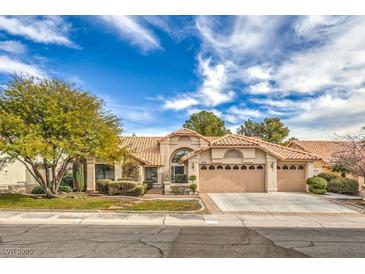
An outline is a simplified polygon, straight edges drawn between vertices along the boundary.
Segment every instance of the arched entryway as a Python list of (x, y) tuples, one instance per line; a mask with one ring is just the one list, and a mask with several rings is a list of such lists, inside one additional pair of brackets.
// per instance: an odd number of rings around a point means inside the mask
[(188, 148), (181, 148), (174, 151), (175, 152), (171, 155), (170, 162), (170, 177), (173, 182), (175, 180), (175, 176), (179, 174), (186, 174), (185, 166), (184, 165), (179, 163), (180, 159), (184, 156), (191, 152), (192, 150)]

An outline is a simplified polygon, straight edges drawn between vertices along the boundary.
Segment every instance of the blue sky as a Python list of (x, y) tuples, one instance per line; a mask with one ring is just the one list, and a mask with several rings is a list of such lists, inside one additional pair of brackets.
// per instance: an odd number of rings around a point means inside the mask
[(190, 114), (203, 109), (212, 111), (225, 120), (228, 127), (233, 131), (247, 119), (260, 120), (269, 116), (280, 116), (291, 130), (291, 135), (303, 139), (334, 139), (336, 134), (355, 132), (365, 124), (365, 17), (335, 16), (134, 16), (56, 16), (50, 17), (0, 16), (0, 81), (5, 82), (12, 74), (26, 74), (42, 77), (58, 77), (75, 83), (78, 87), (86, 89), (105, 100), (107, 107), (122, 119), (125, 134), (150, 135), (163, 135), (181, 126)]

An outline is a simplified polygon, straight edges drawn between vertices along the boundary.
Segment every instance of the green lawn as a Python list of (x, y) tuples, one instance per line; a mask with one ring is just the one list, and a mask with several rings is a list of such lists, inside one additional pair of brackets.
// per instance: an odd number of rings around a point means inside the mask
[(79, 210), (108, 210), (106, 209), (115, 210), (148, 211), (188, 211), (200, 209), (199, 203), (195, 200), (154, 200), (136, 201), (97, 197), (92, 197), (84, 195), (71, 195), (77, 198), (72, 198), (65, 196), (61, 196), (58, 198), (47, 199), (47, 198), (36, 199), (31, 196), (20, 194), (0, 194), (0, 209), (56, 209)]
[(194, 211), (200, 209), (201, 207), (198, 201), (196, 200), (152, 200), (148, 201), (143, 201), (139, 202), (129, 205), (125, 206), (125, 209), (129, 210), (138, 211), (166, 211), (164, 210), (173, 211)]

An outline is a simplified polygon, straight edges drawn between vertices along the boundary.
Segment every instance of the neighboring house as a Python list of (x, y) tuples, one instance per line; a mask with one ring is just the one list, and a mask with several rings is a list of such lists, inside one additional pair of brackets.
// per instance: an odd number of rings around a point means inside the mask
[(26, 169), (23, 164), (19, 161), (13, 161), (11, 162), (6, 164), (2, 166), (0, 166), (0, 186), (10, 186), (19, 185), (19, 183), (24, 183), (27, 179)]
[[(290, 142), (288, 146), (292, 148), (301, 150), (315, 155), (321, 159), (314, 162), (314, 167), (313, 171), (315, 175), (324, 172), (331, 172), (331, 165), (333, 158), (335, 154), (346, 149), (346, 145), (351, 142), (345, 141), (309, 141), (295, 140)], [(360, 184), (364, 182), (364, 178), (350, 175), (346, 176), (357, 179)]]
[[(306, 191), (305, 179), (312, 176), (314, 162), (320, 159), (316, 156), (304, 151), (266, 142), (258, 138), (249, 137), (233, 134), (229, 134), (222, 137), (211, 137), (203, 136), (192, 130), (183, 128), (162, 137), (140, 137), (136, 136), (122, 137), (123, 142), (131, 155), (139, 165), (140, 181), (149, 180), (154, 182), (154, 187), (159, 188), (163, 184), (179, 185), (174, 180), (180, 174), (185, 174), (187, 178), (194, 174), (197, 178), (198, 190), (202, 192), (259, 192), (282, 191)], [(91, 157), (87, 161), (87, 190), (95, 190), (95, 180), (104, 178), (117, 179), (123, 177), (122, 166), (119, 162), (111, 166)]]

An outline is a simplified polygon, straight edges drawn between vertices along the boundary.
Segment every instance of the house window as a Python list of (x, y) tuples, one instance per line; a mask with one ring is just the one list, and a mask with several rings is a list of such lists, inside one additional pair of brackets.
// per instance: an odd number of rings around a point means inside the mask
[(109, 165), (101, 164), (96, 164), (95, 167), (95, 176), (96, 180), (103, 179), (107, 179), (114, 180), (114, 167)]
[(264, 167), (260, 165), (258, 166), (257, 167), (258, 170), (262, 170), (263, 168)]
[(276, 169), (281, 170), (281, 167), (279, 166), (276, 167), (278, 168)]
[(219, 166), (218, 165), (217, 170), (223, 170), (223, 167), (221, 166)]
[(293, 164), (290, 168), (290, 170), (296, 170), (296, 168)]
[(201, 170), (207, 170), (207, 167), (205, 166), (201, 166)]
[(178, 163), (181, 158), (186, 155), (190, 152), (190, 150), (182, 149), (177, 151), (173, 154), (173, 155), (171, 159), (171, 162), (174, 163)]
[(233, 165), (233, 170), (239, 170), (239, 167), (235, 165), (234, 167)]
[(301, 165), (299, 165), (298, 168), (298, 170), (303, 170), (305, 168)]
[(288, 166), (284, 165), (282, 169), (284, 170), (288, 170), (289, 169)]
[(226, 171), (227, 170), (231, 170), (231, 168), (228, 164), (227, 166), (225, 166)]
[(247, 166), (243, 165), (242, 167), (241, 165), (241, 170), (247, 170)]
[(145, 167), (145, 181), (155, 183), (159, 182), (158, 181), (158, 171), (157, 167)]
[(254, 170), (255, 168), (253, 165), (249, 167), (250, 170)]
[(209, 165), (209, 170), (215, 170), (215, 167), (211, 165), (210, 167)]

